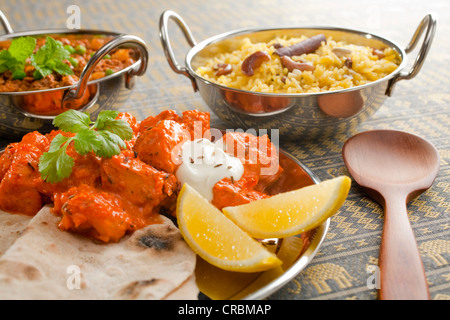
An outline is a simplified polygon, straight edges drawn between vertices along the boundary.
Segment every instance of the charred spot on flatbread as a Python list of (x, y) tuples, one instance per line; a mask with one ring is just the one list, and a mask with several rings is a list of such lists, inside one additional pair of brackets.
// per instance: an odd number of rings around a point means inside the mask
[(120, 297), (127, 299), (138, 299), (145, 291), (158, 283), (159, 279), (152, 278), (154, 279), (146, 280), (141, 280), (132, 282), (123, 288), (118, 293)]
[(169, 250), (173, 247), (173, 243), (170, 239), (166, 239), (158, 237), (154, 235), (150, 234), (151, 235), (146, 235), (141, 237), (139, 240), (139, 244), (142, 246), (149, 248), (153, 248), (157, 250), (158, 251), (165, 250)]
[(176, 228), (168, 224), (163, 230), (156, 228), (157, 229), (149, 228), (145, 230), (146, 231), (138, 235), (137, 240), (139, 246), (147, 248), (152, 248), (158, 251), (170, 251), (173, 249), (175, 241), (179, 241), (179, 236)]

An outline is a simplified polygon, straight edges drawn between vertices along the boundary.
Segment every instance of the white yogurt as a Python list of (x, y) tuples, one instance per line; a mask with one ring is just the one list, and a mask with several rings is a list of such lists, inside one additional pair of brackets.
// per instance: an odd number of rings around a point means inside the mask
[(187, 183), (195, 189), (209, 201), (213, 200), (213, 188), (216, 183), (227, 177), (235, 181), (239, 180), (242, 176), (244, 172), (244, 168), (242, 162), (237, 158), (224, 152), (220, 139), (218, 145), (206, 139), (198, 139), (185, 142), (181, 147), (181, 157), (182, 163), (177, 170), (175, 174), (181, 184)]

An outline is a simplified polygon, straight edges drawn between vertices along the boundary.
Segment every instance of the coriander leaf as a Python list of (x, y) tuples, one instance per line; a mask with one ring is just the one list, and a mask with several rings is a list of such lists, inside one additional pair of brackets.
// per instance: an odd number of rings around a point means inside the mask
[(101, 149), (102, 145), (101, 140), (97, 137), (97, 133), (95, 131), (87, 130), (82, 130), (77, 133), (73, 140), (74, 142), (75, 150), (81, 155), (83, 155), (93, 151), (93, 152), (97, 153), (99, 149)]
[(68, 137), (59, 134), (54, 137), (50, 145), (49, 150), (41, 156), (39, 164), (39, 170), (44, 180), (51, 183), (58, 182), (69, 176), (72, 171), (75, 160), (66, 153), (67, 147), (73, 142), (74, 149), (78, 154), (83, 155), (92, 152), (101, 157), (108, 158), (120, 154), (121, 150), (127, 147), (124, 139), (131, 139), (133, 136), (133, 131), (127, 122), (116, 118), (119, 112), (115, 111), (101, 111), (95, 123), (91, 122), (89, 114), (75, 110), (69, 110), (55, 117), (53, 124), (63, 131), (74, 133)]
[(119, 114), (119, 112), (114, 110), (104, 110), (100, 112), (94, 125), (95, 128), (99, 130), (103, 130), (105, 127), (105, 125), (107, 122), (115, 120)]
[(48, 182), (53, 183), (59, 182), (70, 175), (74, 164), (74, 160), (66, 153), (67, 146), (73, 138), (63, 136), (62, 134), (58, 134), (52, 141), (50, 145), (49, 151), (42, 154), (39, 160), (39, 170), (43, 179)]
[(125, 121), (120, 119), (119, 120), (115, 120), (106, 124), (106, 128), (111, 132), (117, 135), (122, 139), (125, 140), (129, 140), (133, 138), (133, 131), (129, 124)]
[(118, 111), (110, 110), (103, 110), (99, 115), (94, 125), (95, 128), (99, 130), (106, 130), (111, 132), (117, 135), (124, 140), (128, 140), (132, 139), (133, 135), (133, 131), (129, 124), (125, 121), (121, 119), (116, 119), (119, 113)]
[(58, 176), (58, 174), (55, 168), (56, 168), (54, 164), (59, 156), (61, 151), (57, 150), (53, 152), (47, 152), (42, 154), (39, 160), (39, 170), (41, 174), (42, 179), (48, 182), (52, 183), (59, 182), (62, 178)]
[(119, 119), (117, 120), (109, 120), (104, 122), (103, 125), (103, 131), (108, 131), (115, 134), (121, 138), (123, 140), (128, 140), (132, 139), (133, 135), (133, 132), (131, 128), (127, 122), (123, 120)]
[(72, 132), (76, 133), (82, 130), (89, 129), (91, 122), (90, 117), (88, 113), (75, 110), (69, 110), (63, 113), (62, 113), (55, 117), (53, 121), (53, 125), (59, 127), (63, 131), (68, 132)]
[(74, 159), (68, 155), (67, 156), (66, 149), (67, 148), (63, 148), (58, 151), (59, 153), (59, 157), (57, 158), (56, 165), (56, 172), (58, 176), (61, 180), (67, 177), (69, 177), (72, 171), (74, 164)]
[(68, 60), (70, 57), (70, 53), (64, 46), (61, 42), (47, 36), (46, 42), (36, 53), (31, 56), (31, 62), (38, 72), (44, 77), (48, 75), (53, 71), (54, 71), (62, 75), (72, 75), (73, 73), (72, 69), (68, 65), (68, 68), (62, 66), (64, 60)]
[(47, 152), (52, 152), (56, 151), (61, 148), (70, 140), (73, 138), (69, 137), (66, 137), (59, 133), (59, 134), (54, 137), (49, 147), (49, 151)]
[(96, 154), (101, 157), (109, 158), (115, 155), (120, 154), (122, 148), (126, 148), (126, 144), (124, 142), (120, 137), (115, 134), (108, 131), (97, 131), (97, 136), (101, 143), (101, 147), (97, 150)]

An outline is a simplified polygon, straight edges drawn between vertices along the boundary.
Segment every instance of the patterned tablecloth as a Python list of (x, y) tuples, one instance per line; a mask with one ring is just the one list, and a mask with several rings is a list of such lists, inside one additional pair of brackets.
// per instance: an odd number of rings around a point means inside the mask
[[(408, 213), (420, 248), (432, 299), (450, 299), (450, 60), (447, 55), (450, 50), (450, 3), (445, 0), (356, 1), (348, 0), (336, 1), (256, 0), (252, 1), (194, 0), (153, 0), (109, 1), (105, 0), (79, 1), (18, 0), (12, 1), (0, 0), (0, 8), (8, 18), (15, 31), (49, 28), (65, 28), (68, 17), (67, 8), (75, 3), (81, 10), (81, 27), (87, 29), (102, 29), (134, 34), (144, 39), (148, 45), (150, 55), (149, 66), (145, 75), (139, 79), (131, 97), (122, 108), (136, 116), (140, 120), (169, 108), (181, 111), (194, 108), (204, 111), (210, 111), (199, 95), (193, 92), (190, 80), (171, 71), (161, 48), (158, 25), (160, 14), (168, 8), (182, 15), (197, 40), (202, 40), (227, 31), (247, 27), (298, 26), (337, 26), (368, 31), (383, 36), (405, 48), (415, 29), (427, 12), (434, 12), (438, 18), (437, 30), (431, 50), (421, 71), (414, 79), (399, 82), (392, 97), (388, 98), (377, 113), (354, 132), (317, 142), (302, 141), (281, 143), (281, 147), (296, 156), (323, 180), (348, 173), (341, 155), (343, 143), (351, 136), (359, 132), (374, 129), (399, 129), (419, 135), (433, 143), (440, 152), (440, 171), (432, 187), (408, 204)], [(368, 197), (354, 182), (351, 191), (339, 213), (332, 217), (329, 232), (320, 250), (310, 265), (293, 280), (268, 299), (377, 299), (377, 290), (367, 287), (370, 266), (377, 266), (383, 221), (383, 212), (380, 206)], [(181, 61), (189, 48), (180, 32), (174, 31), (172, 37), (175, 51)], [(222, 124), (218, 118), (212, 114), (213, 124)], [(0, 147), (4, 147), (8, 141), (0, 137)], [(411, 65), (417, 50), (408, 56)]]

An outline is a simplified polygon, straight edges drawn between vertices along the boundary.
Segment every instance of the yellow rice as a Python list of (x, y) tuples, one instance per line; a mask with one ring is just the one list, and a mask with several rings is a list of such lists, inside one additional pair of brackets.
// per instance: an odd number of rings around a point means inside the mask
[[(279, 55), (273, 53), (276, 49), (272, 45), (276, 43), (288, 46), (299, 42), (308, 38), (304, 37), (287, 39), (280, 37), (276, 38), (267, 43), (253, 43), (247, 38), (243, 39), (239, 49), (232, 52), (222, 53), (208, 60), (206, 64), (196, 70), (197, 74), (212, 82), (234, 88), (257, 92), (276, 93), (305, 93), (329, 91), (343, 89), (361, 85), (380, 79), (390, 74), (399, 66), (401, 59), (398, 53), (390, 47), (382, 50), (384, 57), (380, 58), (373, 53), (373, 48), (359, 45), (349, 44), (342, 41), (335, 41), (330, 37), (313, 53), (290, 57), (296, 61), (302, 61), (312, 63), (315, 67), (314, 71), (304, 71), (294, 70), (290, 72), (282, 66)], [(241, 65), (245, 58), (257, 51), (265, 51), (271, 56), (271, 60), (264, 63), (255, 70), (253, 76), (248, 76), (242, 73)], [(215, 76), (215, 67), (221, 63), (232, 64), (233, 71), (227, 75)], [(352, 51), (349, 55), (340, 57), (333, 52), (332, 48), (344, 48)], [(345, 60), (350, 57), (352, 62), (351, 68), (344, 66)]]

